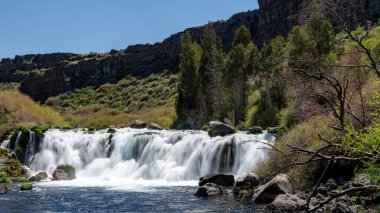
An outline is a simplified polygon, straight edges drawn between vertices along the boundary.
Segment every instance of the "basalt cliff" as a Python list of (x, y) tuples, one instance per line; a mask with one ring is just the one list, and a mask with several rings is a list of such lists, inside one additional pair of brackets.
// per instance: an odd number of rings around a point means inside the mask
[[(113, 50), (108, 53), (94, 53), (85, 55), (68, 53), (34, 54), (30, 55), (16, 56), (12, 58), (5, 58), (0, 61), (0, 82), (19, 82), (21, 91), (29, 95), (35, 100), (43, 101), (52, 96), (77, 88), (89, 86), (98, 86), (108, 82), (113, 83), (127, 75), (131, 75), (144, 77), (152, 73), (156, 73), (166, 71), (174, 72), (178, 69), (180, 46), (180, 33), (176, 33), (163, 41), (154, 44), (134, 45), (119, 51)], [(212, 23), (223, 40), (224, 49), (228, 49), (233, 39), (233, 32), (242, 25), (246, 25), (250, 29), (253, 39), (258, 46), (278, 35), (286, 36), (294, 25), (298, 23), (297, 17), (303, 13), (304, 6), (309, 4), (310, 0), (259, 0), (259, 9), (237, 14), (226, 21), (220, 21)], [(380, 0), (338, 0), (339, 5), (348, 10), (354, 25), (360, 24), (367, 20), (377, 21), (380, 16)], [(203, 27), (188, 28), (194, 38), (199, 40), (203, 32)]]

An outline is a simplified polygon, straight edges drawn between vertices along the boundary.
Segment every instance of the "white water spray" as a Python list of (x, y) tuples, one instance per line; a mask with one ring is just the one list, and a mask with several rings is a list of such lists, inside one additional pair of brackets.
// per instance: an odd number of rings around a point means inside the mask
[(226, 173), (238, 176), (254, 171), (259, 162), (265, 157), (265, 150), (259, 148), (265, 145), (256, 141), (274, 142), (274, 136), (270, 134), (250, 135), (243, 133), (237, 133), (231, 136), (210, 138), (206, 132), (200, 131), (173, 131), (169, 130), (157, 131), (142, 129), (141, 130), (126, 128), (116, 130), (115, 134), (107, 133), (107, 129), (90, 133), (82, 130), (50, 130), (46, 132), (43, 140), (39, 145), (38, 149), (35, 149), (35, 138), (32, 134), (27, 149), (26, 160), (31, 169), (35, 171), (46, 171), (50, 176), (59, 164), (69, 164), (77, 168), (77, 180), (86, 180), (116, 181), (125, 180), (142, 180), (180, 181), (197, 180), (202, 176), (211, 173)]

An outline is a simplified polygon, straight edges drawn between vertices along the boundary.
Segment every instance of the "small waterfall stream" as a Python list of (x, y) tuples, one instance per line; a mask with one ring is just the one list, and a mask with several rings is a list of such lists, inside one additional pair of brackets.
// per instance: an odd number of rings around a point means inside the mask
[[(116, 129), (116, 133), (109, 133), (105, 130), (90, 132), (79, 130), (63, 130), (53, 129), (46, 132), (41, 142), (37, 143), (35, 134), (31, 131), (26, 151), (25, 163), (34, 171), (46, 171), (50, 176), (59, 164), (69, 164), (77, 168), (77, 179), (84, 179), (92, 178), (107, 181), (123, 178), (137, 180), (141, 179), (148, 180), (180, 181), (195, 180), (204, 175), (211, 173), (226, 173), (238, 176), (254, 171), (259, 162), (265, 157), (266, 151), (258, 148), (265, 146), (257, 141), (274, 142), (274, 136), (270, 134), (250, 135), (240, 132), (230, 136), (210, 138), (205, 131), (184, 131), (164, 130), (158, 131), (154, 130), (122, 128), (124, 129)], [(10, 143), (6, 142), (3, 146)]]

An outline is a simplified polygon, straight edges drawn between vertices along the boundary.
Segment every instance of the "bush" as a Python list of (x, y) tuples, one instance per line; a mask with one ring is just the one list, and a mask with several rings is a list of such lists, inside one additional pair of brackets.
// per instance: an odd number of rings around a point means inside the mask
[(71, 179), (74, 179), (76, 175), (76, 170), (73, 166), (66, 164), (62, 165), (60, 165), (56, 168), (64, 171), (69, 175), (70, 180)]
[(0, 172), (0, 183), (7, 183), (7, 179), (8, 177), (6, 172)]
[(210, 131), (210, 128), (208, 124), (204, 124), (202, 127), (202, 130), (208, 132)]
[(22, 185), (21, 183), (20, 190), (23, 191), (28, 190), (32, 190), (33, 189), (33, 185), (29, 183), (23, 183)]
[(257, 126), (253, 126), (255, 127), (250, 127), (248, 131), (250, 134), (262, 134), (263, 131), (261, 127)]
[[(295, 146), (310, 150), (315, 150), (325, 145), (326, 144), (319, 140), (318, 134), (322, 134), (324, 138), (330, 139), (335, 137), (336, 132), (330, 127), (329, 118), (318, 116), (295, 126), (291, 129), (283, 134), (283, 136), (277, 140), (275, 144), (276, 148), (286, 153), (290, 151), (287, 145)], [(256, 173), (261, 177), (266, 177), (270, 175), (274, 172), (291, 163), (305, 160), (307, 157), (296, 155), (286, 157), (274, 150), (269, 150), (266, 160), (258, 166)], [(289, 175), (293, 181), (297, 183), (296, 188), (302, 190), (310, 186), (315, 181), (315, 177), (319, 177), (318, 174), (320, 174), (322, 168), (320, 163), (313, 163), (303, 166), (295, 166), (283, 171)]]

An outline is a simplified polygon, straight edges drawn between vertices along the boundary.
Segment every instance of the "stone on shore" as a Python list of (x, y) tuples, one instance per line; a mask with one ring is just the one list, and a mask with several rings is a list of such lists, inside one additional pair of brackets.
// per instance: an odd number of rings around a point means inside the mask
[(212, 183), (217, 185), (220, 186), (234, 186), (235, 180), (233, 175), (215, 174), (210, 174), (205, 176), (204, 176), (199, 179), (199, 186), (202, 186), (208, 183)]
[(252, 198), (255, 203), (260, 204), (265, 204), (272, 203), (278, 195), (283, 194), (294, 194), (295, 192), (294, 186), (288, 175), (284, 174), (280, 174), (275, 177), (270, 181), (264, 185), (258, 187), (254, 192), (253, 198)]

